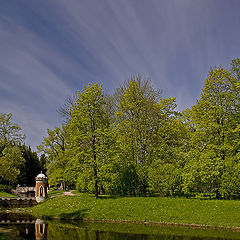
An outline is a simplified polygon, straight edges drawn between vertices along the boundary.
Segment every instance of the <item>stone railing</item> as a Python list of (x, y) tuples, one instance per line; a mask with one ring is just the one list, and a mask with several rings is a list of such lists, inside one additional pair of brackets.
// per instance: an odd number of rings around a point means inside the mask
[(34, 198), (0, 198), (0, 208), (18, 208), (29, 207), (37, 205), (36, 199)]

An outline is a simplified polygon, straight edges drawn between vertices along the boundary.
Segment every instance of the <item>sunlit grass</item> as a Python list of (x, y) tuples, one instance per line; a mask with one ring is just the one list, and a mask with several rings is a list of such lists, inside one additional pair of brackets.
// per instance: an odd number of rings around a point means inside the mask
[(117, 220), (144, 221), (186, 224), (196, 224), (216, 226), (233, 227), (233, 226), (240, 227), (240, 201), (212, 200), (203, 200), (180, 198), (169, 198), (151, 197), (147, 198), (141, 197), (121, 197), (113, 198), (109, 197), (95, 199), (93, 195), (84, 194), (73, 196), (60, 196), (56, 198), (46, 200), (46, 201), (32, 208), (34, 215), (41, 217), (68, 219), (85, 219), (108, 220)]
[(0, 191), (0, 197), (17, 197), (15, 195), (2, 191)]
[(70, 191), (74, 194), (78, 194), (76, 195), (82, 194), (77, 190), (74, 190)]

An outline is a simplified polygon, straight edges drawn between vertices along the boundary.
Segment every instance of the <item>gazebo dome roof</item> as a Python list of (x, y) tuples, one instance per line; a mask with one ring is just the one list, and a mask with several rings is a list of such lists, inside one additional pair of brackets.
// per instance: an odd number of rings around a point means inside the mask
[(36, 180), (46, 180), (47, 178), (42, 172), (41, 173), (37, 175)]

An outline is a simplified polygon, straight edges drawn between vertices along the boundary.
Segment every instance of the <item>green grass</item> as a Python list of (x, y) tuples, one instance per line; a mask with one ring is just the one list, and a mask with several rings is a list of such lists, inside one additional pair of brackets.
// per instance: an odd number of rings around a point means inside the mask
[(76, 195), (82, 194), (77, 190), (72, 190), (73, 195), (74, 194), (78, 194)]
[(7, 193), (8, 192), (0, 191), (0, 197), (17, 197), (15, 195)]
[(63, 194), (65, 191), (63, 190), (50, 190), (48, 193), (48, 197), (58, 196)]
[(97, 199), (95, 199), (93, 195), (85, 194), (81, 194), (76, 196), (60, 196), (56, 198), (46, 200), (46, 201), (32, 208), (33, 215), (40, 217), (68, 219), (83, 219), (106, 220), (115, 220), (144, 221), (185, 224), (196, 224), (213, 226), (232, 227), (240, 227), (240, 201), (212, 200), (203, 200), (180, 198), (170, 198), (150, 197), (146, 198), (142, 197), (120, 197), (112, 198), (108, 197)]

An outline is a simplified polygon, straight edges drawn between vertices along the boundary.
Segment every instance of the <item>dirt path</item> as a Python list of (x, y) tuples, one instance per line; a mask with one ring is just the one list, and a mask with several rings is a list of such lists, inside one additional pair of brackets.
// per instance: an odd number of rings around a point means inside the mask
[(73, 193), (72, 194), (72, 190), (64, 192), (63, 193), (51, 196), (48, 198), (53, 198), (61, 196), (73, 196), (78, 195)]
[(77, 194), (73, 194), (71, 189), (70, 191), (64, 192), (63, 195), (72, 196), (76, 195)]

